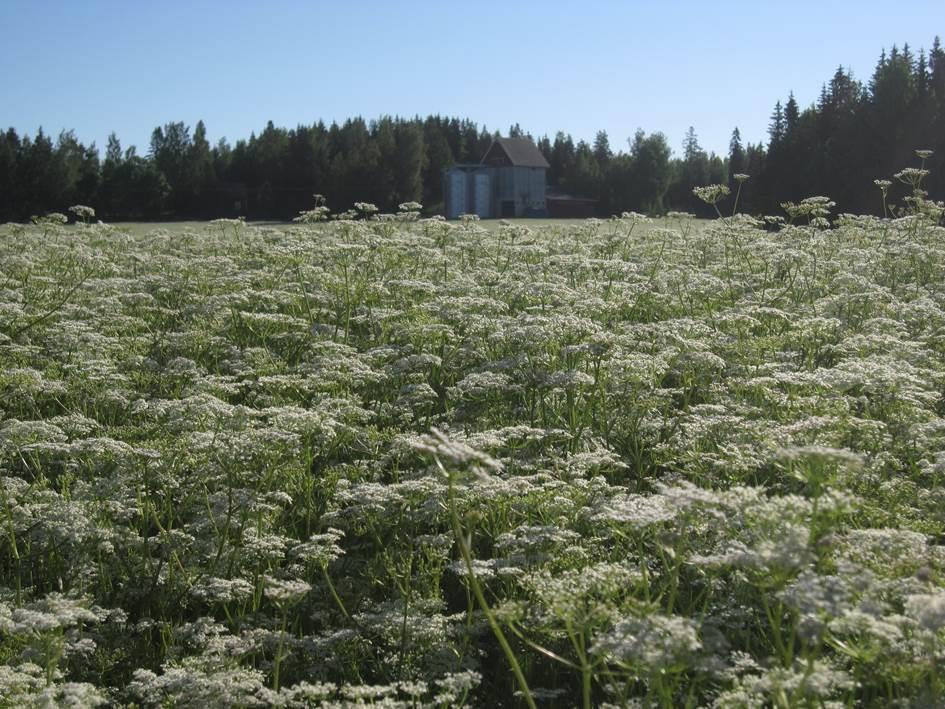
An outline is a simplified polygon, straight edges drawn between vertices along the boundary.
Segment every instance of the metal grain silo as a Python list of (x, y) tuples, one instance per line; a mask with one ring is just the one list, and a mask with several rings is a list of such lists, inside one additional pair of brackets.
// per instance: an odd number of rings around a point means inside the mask
[(455, 219), (467, 212), (467, 176), (464, 170), (454, 168), (447, 171), (445, 196), (446, 217), (449, 219)]
[(474, 212), (481, 218), (490, 218), (493, 216), (491, 208), (492, 196), (492, 181), (490, 175), (486, 173), (481, 172), (474, 174), (473, 195)]

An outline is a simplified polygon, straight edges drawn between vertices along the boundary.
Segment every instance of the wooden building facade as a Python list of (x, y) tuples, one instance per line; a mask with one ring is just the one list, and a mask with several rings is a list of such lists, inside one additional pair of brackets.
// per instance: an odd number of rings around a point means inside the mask
[(447, 218), (454, 219), (463, 214), (476, 214), (481, 218), (545, 216), (547, 212), (546, 193), (546, 175), (549, 164), (532, 141), (525, 138), (495, 138), (479, 164), (457, 164), (447, 170), (444, 177), (445, 214)]

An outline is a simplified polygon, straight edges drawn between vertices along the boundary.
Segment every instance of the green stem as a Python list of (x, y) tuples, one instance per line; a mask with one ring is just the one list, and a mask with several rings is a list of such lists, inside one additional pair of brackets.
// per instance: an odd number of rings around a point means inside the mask
[(591, 666), (587, 663), (586, 649), (583, 631), (579, 636), (580, 655), (582, 679), (582, 703), (583, 709), (591, 709), (591, 700), (592, 678)]
[(408, 619), (409, 605), (411, 597), (412, 583), (411, 585), (414, 548), (411, 548), (411, 550), (407, 565), (407, 572), (405, 580), (401, 634), (401, 646), (400, 651), (399, 666), (402, 671), (406, 656), (408, 641)]
[(463, 534), (461, 523), (455, 505), (453, 475), (448, 475), (449, 485), (448, 489), (450, 514), (453, 531), (467, 570), (467, 575), (475, 597), (487, 619), (490, 627), (501, 647), (506, 658), (510, 665), (526, 703), (530, 709), (537, 709), (526, 680), (516, 657), (486, 599), (473, 570), (471, 552)]
[(351, 312), (351, 298), (349, 290), (349, 278), (347, 266), (345, 262), (344, 267), (345, 302), (345, 321), (344, 344), (347, 344), (349, 339)]
[(324, 579), (329, 589), (329, 591), (336, 604), (346, 619), (350, 621), (351, 617), (335, 588), (328, 573), (326, 565), (321, 565), (320, 567)]
[(279, 641), (274, 662), (273, 679), (273, 690), (278, 693), (280, 686), (280, 669), (284, 644), (287, 621), (288, 611), (284, 611), (283, 619), (280, 631)]
[(92, 274), (90, 273), (83, 277), (69, 289), (69, 291), (53, 306), (38, 316), (29, 321), (12, 332), (10, 337), (13, 341), (20, 335), (35, 326), (54, 315), (89, 278)]

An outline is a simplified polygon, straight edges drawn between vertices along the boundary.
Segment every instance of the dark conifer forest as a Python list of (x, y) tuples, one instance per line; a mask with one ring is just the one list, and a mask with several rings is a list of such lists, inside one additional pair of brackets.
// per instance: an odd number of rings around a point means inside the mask
[[(90, 205), (105, 220), (200, 219), (239, 216), (255, 219), (287, 219), (313, 206), (313, 194), (323, 195), (332, 211), (343, 211), (357, 201), (372, 202), (385, 212), (411, 200), (422, 203), (427, 214), (441, 210), (443, 170), (457, 162), (477, 162), (495, 134), (470, 119), (432, 115), (425, 118), (383, 117), (369, 121), (359, 117), (328, 125), (321, 122), (284, 129), (270, 123), (246, 139), (210, 145), (203, 121), (192, 127), (177, 121), (155, 128), (145, 155), (111, 135), (102, 155), (95, 144), (84, 145), (74, 133), (20, 135), (12, 127), (0, 135), (0, 221), (20, 220), (79, 204)], [(945, 53), (937, 37), (930, 51), (915, 53), (907, 46), (882, 53), (870, 78), (864, 82), (842, 67), (823, 85), (817, 103), (802, 108), (791, 93), (773, 107), (766, 143), (745, 143), (734, 126), (727, 156), (704, 151), (694, 127), (686, 134), (680, 155), (674, 155), (666, 135), (637, 131), (624, 144), (599, 131), (591, 143), (560, 132), (553, 136), (531, 136), (516, 123), (504, 135), (533, 137), (550, 164), (548, 187), (565, 193), (597, 199), (600, 216), (629, 211), (660, 213), (676, 209), (705, 215), (706, 207), (691, 194), (694, 186), (733, 182), (736, 174), (750, 175), (739, 203), (744, 211), (755, 214), (777, 213), (781, 202), (817, 195), (830, 195), (840, 211), (882, 214), (882, 201), (874, 179), (888, 179), (901, 168), (916, 165), (915, 149), (935, 151), (925, 166), (932, 172), (927, 183), (931, 199), (945, 198)], [(889, 201), (896, 201), (896, 188), (907, 189), (894, 183)]]

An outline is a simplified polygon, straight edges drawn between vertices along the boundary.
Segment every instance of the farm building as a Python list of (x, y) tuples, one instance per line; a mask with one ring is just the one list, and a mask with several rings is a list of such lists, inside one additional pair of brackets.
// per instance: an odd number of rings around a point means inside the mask
[(479, 164), (457, 164), (446, 170), (444, 186), (445, 210), (447, 218), (454, 219), (465, 213), (477, 214), (482, 218), (540, 216), (546, 215), (546, 171), (550, 166), (535, 144), (528, 138), (495, 138)]
[(596, 216), (598, 207), (598, 200), (556, 192), (548, 191), (546, 198), (547, 215), (551, 218), (560, 218), (583, 219)]

